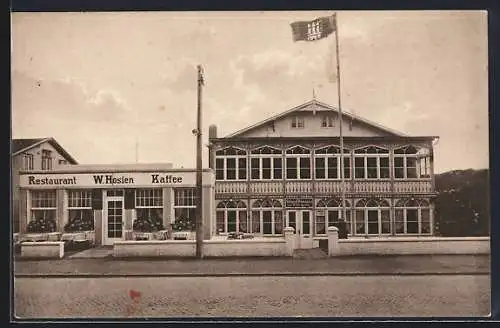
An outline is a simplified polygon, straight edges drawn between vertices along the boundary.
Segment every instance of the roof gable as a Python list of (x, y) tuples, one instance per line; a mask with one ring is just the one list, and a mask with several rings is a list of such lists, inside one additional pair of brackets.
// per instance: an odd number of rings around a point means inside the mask
[[(329, 105), (316, 100), (312, 100), (305, 103), (273, 116), (228, 135), (224, 138), (264, 136), (261, 132), (259, 136), (258, 130), (267, 129), (267, 126), (272, 126), (274, 131), (275, 123), (280, 122), (296, 114), (310, 114), (314, 116), (319, 113), (334, 113), (338, 118), (339, 114), (338, 109)], [(348, 126), (352, 129), (354, 123), (358, 129), (363, 129), (365, 134), (369, 130), (373, 136), (395, 136), (402, 137), (407, 136), (400, 132), (393, 130), (371, 121), (357, 116), (344, 110), (342, 116), (344, 124), (343, 126)], [(325, 131), (320, 131), (314, 127), (315, 134), (327, 132)], [(270, 138), (273, 134), (266, 133)], [(275, 135), (283, 137), (285, 135)]]
[(37, 146), (45, 142), (47, 142), (51, 144), (69, 163), (74, 164), (79, 164), (53, 137), (47, 137), (45, 138), (39, 138), (17, 139), (12, 139), (11, 144), (11, 148), (12, 156), (14, 156), (24, 152)]

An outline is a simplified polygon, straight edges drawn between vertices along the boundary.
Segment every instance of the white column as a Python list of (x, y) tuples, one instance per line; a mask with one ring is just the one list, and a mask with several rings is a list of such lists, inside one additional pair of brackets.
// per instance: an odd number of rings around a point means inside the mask
[(332, 257), (339, 253), (339, 243), (338, 228), (334, 226), (330, 226), (327, 228), (328, 244), (328, 256)]
[(288, 255), (291, 256), (293, 255), (293, 252), (295, 248), (295, 233), (294, 235), (295, 229), (292, 227), (287, 227), (285, 228), (284, 229), (284, 233), (287, 250)]

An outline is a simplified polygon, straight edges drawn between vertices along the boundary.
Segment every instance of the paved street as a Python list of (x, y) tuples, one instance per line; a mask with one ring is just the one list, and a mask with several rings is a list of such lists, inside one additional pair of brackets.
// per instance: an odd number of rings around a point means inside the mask
[(353, 274), (415, 274), (446, 273), (450, 274), (489, 273), (490, 269), (490, 257), (486, 255), (452, 255), (416, 256), (380, 256), (346, 257), (308, 260), (304, 259), (280, 258), (266, 258), (262, 259), (248, 258), (233, 259), (177, 260), (148, 259), (130, 260), (102, 259), (76, 259), (29, 261), (14, 261), (14, 271), (16, 275), (39, 275), (43, 276), (55, 274), (64, 275), (127, 275), (198, 274), (203, 275), (245, 273), (252, 274), (283, 274), (287, 273), (298, 274), (310, 273)]
[(64, 317), (153, 317), (208, 316), (213, 317), (302, 316), (480, 316), (489, 314), (489, 275), (459, 275), (431, 276), (350, 276), (266, 277), (175, 277), (143, 278), (136, 277), (118, 278), (15, 278), (15, 312), (19, 318)]

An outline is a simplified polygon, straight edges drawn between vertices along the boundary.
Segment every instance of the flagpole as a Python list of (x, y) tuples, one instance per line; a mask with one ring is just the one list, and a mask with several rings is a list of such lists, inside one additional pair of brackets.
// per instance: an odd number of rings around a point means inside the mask
[(203, 256), (203, 234), (202, 193), (202, 100), (202, 88), (204, 84), (203, 69), (201, 65), (197, 66), (198, 73), (197, 84), (198, 88), (197, 101), (197, 125), (196, 134), (197, 138), (196, 165), (196, 257), (201, 259)]
[(337, 91), (338, 101), (339, 123), (339, 128), (340, 150), (340, 166), (341, 188), (342, 216), (342, 220), (346, 220), (345, 193), (345, 188), (344, 165), (344, 151), (343, 128), (343, 119), (341, 97), (341, 88), (340, 67), (339, 44), (339, 38), (337, 18), (337, 14), (335, 12), (334, 16), (335, 30), (334, 28), (335, 34), (336, 62), (337, 78)]

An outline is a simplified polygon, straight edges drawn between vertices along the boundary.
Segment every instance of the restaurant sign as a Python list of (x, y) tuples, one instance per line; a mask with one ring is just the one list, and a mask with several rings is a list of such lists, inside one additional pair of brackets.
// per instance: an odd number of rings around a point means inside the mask
[[(92, 173), (84, 174), (80, 173), (70, 174), (62, 174), (58, 173), (50, 174), (24, 174), (20, 176), (20, 186), (26, 188), (79, 188), (120, 187), (128, 188), (139, 187), (155, 187), (178, 186), (194, 186), (196, 183), (195, 172), (168, 172), (159, 173), (153, 172), (149, 173), (141, 172), (132, 172), (128, 173)], [(211, 179), (205, 172), (203, 175), (203, 184), (210, 183)]]
[(313, 206), (313, 199), (311, 198), (286, 198), (285, 201), (285, 207), (294, 208), (312, 208)]

